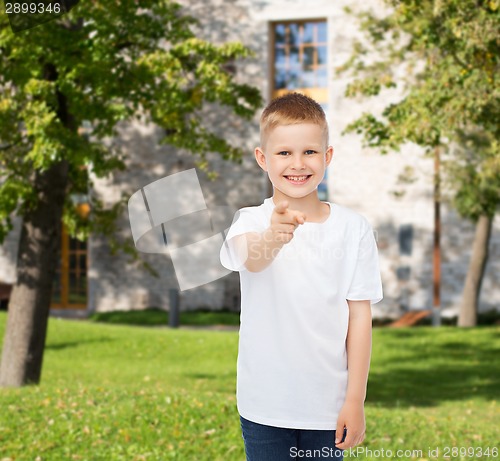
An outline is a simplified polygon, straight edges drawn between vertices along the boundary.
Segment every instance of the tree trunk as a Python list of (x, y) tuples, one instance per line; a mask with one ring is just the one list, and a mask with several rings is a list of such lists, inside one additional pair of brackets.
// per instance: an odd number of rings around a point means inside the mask
[(458, 326), (465, 327), (475, 326), (477, 322), (478, 303), (479, 299), (482, 281), (488, 257), (488, 250), (493, 220), (493, 217), (483, 214), (479, 218), (476, 224), (476, 228), (471, 258), (467, 274), (463, 291), (458, 322)]
[(26, 213), (23, 222), (18, 250), (17, 267), (17, 281), (13, 288), (9, 304), (6, 330), (0, 367), (0, 386), (16, 387), (40, 381), (48, 318), (52, 293), (52, 286), (56, 271), (61, 239), (61, 222), (68, 178), (68, 161), (63, 161), (42, 172), (36, 172), (34, 188), (37, 192), (38, 202), (34, 208)]

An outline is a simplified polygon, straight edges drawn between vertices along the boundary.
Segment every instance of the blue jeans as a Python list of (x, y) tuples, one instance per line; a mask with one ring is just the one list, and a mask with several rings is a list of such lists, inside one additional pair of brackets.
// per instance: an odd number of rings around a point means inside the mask
[(240, 421), (245, 448), (246, 461), (283, 461), (302, 460), (306, 461), (313, 460), (343, 460), (343, 450), (335, 448), (335, 430), (311, 430), (282, 428), (264, 425), (250, 421), (240, 416)]

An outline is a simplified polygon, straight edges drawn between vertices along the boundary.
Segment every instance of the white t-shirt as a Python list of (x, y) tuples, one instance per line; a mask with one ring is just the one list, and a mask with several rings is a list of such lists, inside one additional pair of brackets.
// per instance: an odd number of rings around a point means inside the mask
[(330, 430), (335, 430), (339, 412), (344, 402), (347, 384), (347, 361), (345, 344), (348, 325), (348, 300), (369, 300), (374, 304), (383, 298), (376, 242), (371, 226), (364, 217), (345, 207), (330, 202), (330, 216), (322, 223), (306, 222), (295, 230), (293, 239), (283, 246), (271, 264), (260, 272), (250, 272), (244, 266), (244, 260), (236, 253), (233, 237), (249, 232), (262, 232), (269, 227), (274, 205), (272, 198), (267, 198), (261, 206), (243, 208), (237, 212), (220, 253), (222, 266), (240, 272), (241, 298), (241, 320), (237, 369), (237, 404), (240, 415), (254, 422), (277, 427)]

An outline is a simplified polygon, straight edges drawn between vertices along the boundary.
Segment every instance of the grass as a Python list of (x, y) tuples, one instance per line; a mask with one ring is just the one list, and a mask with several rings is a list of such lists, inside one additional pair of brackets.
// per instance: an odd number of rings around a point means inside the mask
[[(244, 461), (244, 454), (234, 396), (238, 333), (200, 330), (134, 327), (50, 319), (41, 386), (0, 390), (0, 460), (31, 461), (83, 460), (87, 461), (198, 460)], [(419, 327), (412, 329), (375, 329), (372, 364), (366, 408), (367, 428), (366, 440), (359, 448), (345, 454), (346, 459), (380, 460), (392, 450), (393, 459), (435, 460), (444, 458), (446, 447), (471, 448), (475, 456), (451, 456), (452, 460), (495, 460), (496, 456), (478, 456), (479, 451), (498, 446), (500, 372), (498, 368), (500, 353), (500, 330), (497, 326), (468, 329)], [(0, 337), (3, 337), (6, 314), (0, 312)], [(439, 456), (429, 455), (428, 449), (439, 449)], [(396, 455), (396, 450), (410, 450), (404, 455)]]

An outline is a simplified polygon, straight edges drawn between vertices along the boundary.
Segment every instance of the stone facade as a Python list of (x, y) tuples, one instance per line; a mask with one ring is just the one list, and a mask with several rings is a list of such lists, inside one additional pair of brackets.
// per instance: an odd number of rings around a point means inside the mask
[[(238, 80), (258, 87), (268, 100), (270, 95), (270, 22), (286, 20), (327, 19), (329, 35), (329, 85), (328, 117), (335, 154), (328, 174), (329, 200), (351, 208), (365, 216), (373, 226), (378, 240), (385, 299), (373, 307), (375, 317), (397, 317), (405, 309), (429, 308), (432, 304), (433, 177), (433, 159), (425, 156), (416, 146), (407, 145), (401, 152), (384, 155), (363, 147), (358, 136), (341, 134), (345, 126), (364, 111), (380, 111), (387, 102), (398, 97), (398, 90), (387, 91), (376, 100), (360, 101), (345, 98), (343, 93), (348, 80), (335, 75), (334, 68), (346, 60), (353, 40), (359, 32), (353, 20), (344, 10), (344, 6), (382, 8), (380, 1), (266, 0), (181, 0), (186, 12), (200, 19), (197, 34), (213, 42), (241, 41), (255, 52), (255, 57), (236, 64)], [(154, 278), (137, 265), (129, 264), (124, 256), (110, 256), (108, 242), (94, 235), (89, 242), (89, 287), (88, 310), (141, 309), (147, 307), (169, 308), (169, 290), (178, 287), (172, 262), (167, 255), (142, 255), (161, 276)], [(248, 124), (218, 108), (207, 108), (205, 120), (232, 143), (240, 145), (246, 152), (242, 165), (224, 162), (214, 155), (209, 158), (213, 169), (219, 172), (219, 179), (213, 182), (198, 172), (207, 206), (228, 205), (235, 209), (260, 203), (268, 194), (267, 180), (253, 159), (253, 149), (258, 143), (258, 113)], [(194, 167), (193, 156), (158, 143), (162, 133), (157, 127), (138, 123), (122, 124), (119, 137), (111, 141), (128, 155), (127, 170), (96, 182), (96, 192), (110, 204), (124, 194), (129, 196), (142, 187), (167, 175)], [(446, 314), (456, 313), (468, 264), (474, 232), (474, 225), (463, 220), (447, 205), (442, 205), (442, 306)], [(239, 302), (238, 274), (232, 274), (214, 282), (181, 293), (181, 310), (205, 307), (213, 309), (224, 307), (237, 310)], [(489, 260), (484, 279), (480, 309), (500, 308), (500, 218), (497, 214), (493, 228)], [(16, 238), (14, 231), (0, 250), (0, 280), (13, 281)], [(121, 237), (132, 239), (127, 214), (119, 222)], [(402, 171), (413, 172), (416, 181), (405, 184), (401, 179)]]

